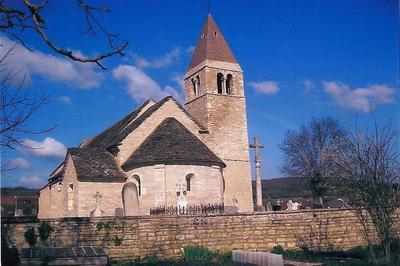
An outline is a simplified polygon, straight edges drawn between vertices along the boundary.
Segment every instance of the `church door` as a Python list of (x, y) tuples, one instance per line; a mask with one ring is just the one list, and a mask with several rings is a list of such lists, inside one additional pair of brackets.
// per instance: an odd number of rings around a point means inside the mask
[(137, 186), (133, 183), (128, 183), (124, 185), (122, 190), (122, 194), (124, 209), (125, 216), (128, 216), (139, 215), (139, 206), (138, 193)]

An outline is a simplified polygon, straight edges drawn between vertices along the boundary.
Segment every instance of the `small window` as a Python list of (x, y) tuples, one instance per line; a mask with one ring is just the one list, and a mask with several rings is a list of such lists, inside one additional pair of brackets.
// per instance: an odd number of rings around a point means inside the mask
[(196, 85), (197, 89), (196, 92), (197, 92), (196, 96), (200, 96), (200, 87), (201, 89), (200, 78), (198, 74), (196, 77), (196, 79), (197, 85), (196, 83), (197, 87)]
[(191, 181), (192, 181), (191, 179), (193, 178), (194, 174), (188, 174), (186, 177), (186, 189), (187, 191), (191, 191)]
[(193, 93), (195, 98), (197, 95), (197, 81), (196, 80), (192, 78), (191, 80), (193, 88)]
[(224, 81), (224, 77), (222, 73), (218, 73), (217, 76), (217, 90), (218, 94), (222, 94), (223, 92)]
[(226, 93), (227, 95), (231, 95), (232, 93), (232, 75), (230, 74), (228, 74), (226, 80)]

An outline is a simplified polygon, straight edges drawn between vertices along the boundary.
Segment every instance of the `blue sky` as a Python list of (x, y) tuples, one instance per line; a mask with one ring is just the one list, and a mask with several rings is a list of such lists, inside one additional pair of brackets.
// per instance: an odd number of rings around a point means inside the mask
[[(215, 1), (211, 1), (211, 9), (214, 17), (244, 71), (249, 133), (249, 138), (256, 135), (266, 146), (262, 151), (262, 178), (283, 177), (279, 170), (282, 155), (278, 147), (288, 129), (296, 129), (314, 116), (333, 116), (345, 124), (354, 122), (356, 116), (363, 127), (368, 126), (374, 116), (379, 122), (392, 122), (398, 130), (400, 121), (399, 98), (399, 78), (398, 1), (380, 0), (372, 1), (250, 1)], [(149, 97), (159, 99), (168, 94), (183, 98), (181, 79), (187, 68), (193, 48), (199, 36), (201, 27), (207, 14), (207, 1), (90, 1), (92, 5), (102, 6), (105, 2), (111, 10), (110, 14), (97, 16), (106, 28), (130, 42), (124, 58), (118, 56), (102, 61), (108, 70), (104, 71), (93, 65), (74, 63), (53, 53), (33, 32), (26, 31), (21, 35), (34, 52), (30, 52), (18, 46), (7, 64), (13, 69), (22, 72), (27, 76), (26, 88), (34, 93), (50, 95), (50, 103), (44, 106), (29, 122), (28, 128), (41, 129), (57, 125), (54, 131), (45, 135), (25, 136), (27, 144), (44, 149), (4, 151), (2, 161), (10, 161), (21, 168), (2, 178), (2, 186), (18, 186), (39, 187), (48, 177), (49, 173), (62, 161), (65, 148), (79, 145), (84, 137), (90, 137), (117, 121)], [(86, 30), (83, 15), (74, 2), (51, 1), (44, 11), (44, 17), (48, 19), (48, 34), (58, 45), (76, 50), (85, 55), (91, 55), (107, 50), (107, 45), (100, 33), (93, 38), (81, 34)], [(6, 46), (12, 43), (12, 37), (0, 36), (5, 46), (0, 48), (2, 55)]]

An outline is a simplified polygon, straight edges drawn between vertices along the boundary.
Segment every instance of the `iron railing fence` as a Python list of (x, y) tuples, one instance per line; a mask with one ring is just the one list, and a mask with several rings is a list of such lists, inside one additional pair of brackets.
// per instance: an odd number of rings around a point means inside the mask
[(150, 209), (150, 215), (198, 215), (200, 214), (205, 215), (220, 214), (224, 213), (224, 206), (223, 202), (218, 204), (207, 204), (203, 205), (181, 206), (161, 206), (153, 208)]

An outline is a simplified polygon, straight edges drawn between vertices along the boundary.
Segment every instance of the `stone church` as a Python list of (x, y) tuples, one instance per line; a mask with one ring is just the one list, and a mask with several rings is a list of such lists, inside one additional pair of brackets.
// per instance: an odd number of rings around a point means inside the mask
[(47, 185), (40, 190), (38, 218), (77, 217), (125, 215), (148, 215), (151, 208), (162, 206), (186, 206), (222, 203), (226, 206), (236, 206), (240, 212), (253, 211), (245, 95), (242, 69), (236, 59), (211, 15), (207, 15), (199, 39), (184, 79), (186, 101), (183, 107), (172, 97), (167, 97), (159, 102), (149, 99), (132, 112), (110, 127), (89, 140), (85, 140), (79, 147), (68, 149), (64, 161), (51, 174)]

